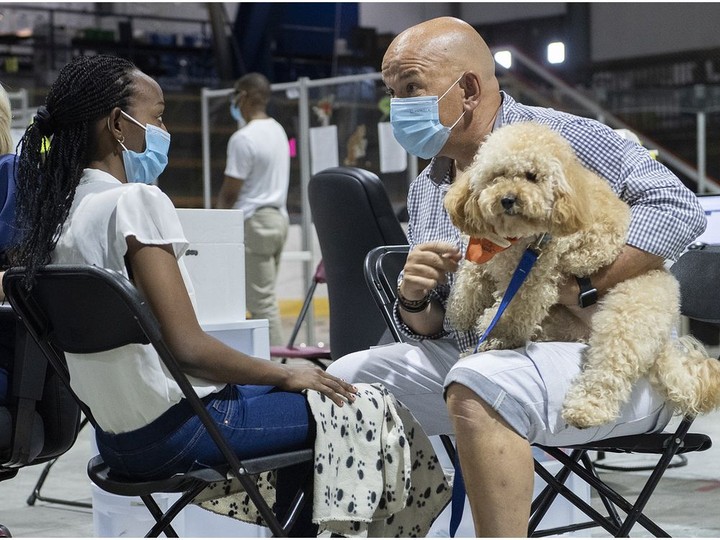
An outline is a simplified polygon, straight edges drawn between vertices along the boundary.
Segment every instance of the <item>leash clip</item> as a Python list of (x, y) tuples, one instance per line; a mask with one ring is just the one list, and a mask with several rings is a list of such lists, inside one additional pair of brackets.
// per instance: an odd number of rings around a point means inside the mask
[(532, 250), (538, 258), (542, 255), (543, 250), (546, 244), (550, 241), (552, 237), (549, 233), (544, 233), (536, 239), (533, 243), (529, 245), (527, 249)]

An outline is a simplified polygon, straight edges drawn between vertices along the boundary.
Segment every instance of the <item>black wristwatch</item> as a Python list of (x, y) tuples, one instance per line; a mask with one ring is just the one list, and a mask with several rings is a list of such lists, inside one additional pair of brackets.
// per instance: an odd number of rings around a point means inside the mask
[(575, 277), (580, 290), (578, 297), (578, 303), (581, 308), (586, 308), (596, 303), (598, 298), (598, 290), (593, 286), (589, 277)]

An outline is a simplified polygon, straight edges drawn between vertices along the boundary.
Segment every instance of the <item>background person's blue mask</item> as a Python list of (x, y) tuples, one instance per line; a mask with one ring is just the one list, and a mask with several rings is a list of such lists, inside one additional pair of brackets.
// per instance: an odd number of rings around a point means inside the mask
[(392, 98), (390, 105), (390, 120), (394, 136), (403, 148), (411, 154), (424, 159), (430, 159), (437, 155), (448, 140), (451, 131), (464, 115), (465, 110), (451, 127), (443, 126), (439, 119), (438, 103), (462, 77), (461, 75), (446, 91), (442, 96), (424, 96), (405, 98)]
[(230, 108), (230, 113), (232, 117), (239, 125), (240, 128), (246, 125), (246, 122), (240, 111), (239, 106), (235, 103), (231, 103)]
[(121, 143), (124, 150), (122, 154), (126, 177), (128, 182), (154, 184), (167, 165), (168, 161), (168, 154), (171, 137), (169, 133), (156, 126), (148, 124), (144, 126), (122, 110), (123, 115), (145, 130), (145, 150), (140, 153), (129, 150)]

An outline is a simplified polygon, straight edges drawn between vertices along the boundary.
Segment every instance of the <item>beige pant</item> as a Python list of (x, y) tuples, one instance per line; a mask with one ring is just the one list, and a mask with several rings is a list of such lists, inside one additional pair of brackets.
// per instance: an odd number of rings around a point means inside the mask
[(278, 209), (267, 207), (259, 209), (244, 222), (246, 288), (246, 306), (252, 319), (267, 319), (269, 323), (269, 337), (271, 345), (284, 345), (281, 323), (275, 289), (281, 255), (288, 233), (288, 219)]

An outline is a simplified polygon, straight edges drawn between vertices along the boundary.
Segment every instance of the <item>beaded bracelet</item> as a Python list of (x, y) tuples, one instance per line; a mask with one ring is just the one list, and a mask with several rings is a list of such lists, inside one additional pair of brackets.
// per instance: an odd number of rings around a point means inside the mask
[(409, 313), (419, 313), (425, 310), (430, 303), (430, 294), (419, 300), (410, 300), (404, 297), (400, 292), (400, 288), (398, 285), (397, 293), (398, 301), (401, 308), (405, 311)]

